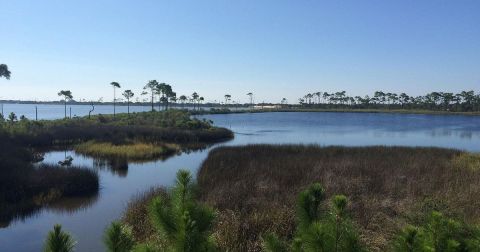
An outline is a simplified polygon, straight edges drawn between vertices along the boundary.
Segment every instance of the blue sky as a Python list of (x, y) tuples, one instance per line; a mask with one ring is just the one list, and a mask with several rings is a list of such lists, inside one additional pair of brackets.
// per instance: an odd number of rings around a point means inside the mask
[(113, 95), (109, 83), (115, 81), (139, 94), (143, 85), (152, 78), (169, 83), (179, 95), (196, 91), (208, 101), (222, 99), (224, 94), (230, 93), (235, 101), (247, 102), (246, 92), (253, 92), (257, 101), (279, 102), (284, 96), (292, 103), (308, 92), (345, 90), (352, 95), (361, 95), (380, 90), (392, 92), (405, 92), (416, 95), (431, 91), (480, 90), (480, 0), (451, 0), (347, 1), (284, 1), (278, 0), (204, 1), (13, 1), (0, 0), (0, 22), (2, 26), (0, 38), (0, 63), (6, 63), (12, 72), (11, 80), (0, 79), (0, 98), (50, 100), (58, 100), (56, 93), (61, 89), (71, 89), (75, 98), (111, 100)]

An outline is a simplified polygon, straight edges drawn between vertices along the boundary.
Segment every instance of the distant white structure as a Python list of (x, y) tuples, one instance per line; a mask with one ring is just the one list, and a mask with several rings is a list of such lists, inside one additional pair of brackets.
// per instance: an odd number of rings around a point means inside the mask
[(253, 108), (254, 109), (260, 110), (263, 109), (279, 109), (283, 107), (280, 105), (254, 105)]

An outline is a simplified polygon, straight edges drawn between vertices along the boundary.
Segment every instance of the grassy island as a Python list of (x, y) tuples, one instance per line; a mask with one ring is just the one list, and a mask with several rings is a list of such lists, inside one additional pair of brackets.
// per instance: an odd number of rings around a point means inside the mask
[(83, 117), (68, 119), (35, 121), (24, 119), (17, 122), (2, 122), (4, 130), (11, 134), (14, 139), (20, 144), (27, 146), (38, 147), (45, 147), (71, 145), (77, 144), (92, 140), (117, 144), (126, 142), (159, 143), (208, 143), (217, 142), (233, 138), (233, 133), (226, 129), (214, 127), (210, 122), (191, 118), (189, 112), (178, 110), (169, 110), (162, 112), (148, 112), (127, 114), (107, 115), (100, 115), (89, 117)]
[(89, 141), (89, 142), (82, 143), (74, 147), (75, 152), (89, 156), (106, 159), (120, 157), (130, 161), (136, 161), (151, 160), (175, 153), (179, 151), (179, 147), (173, 144), (168, 144), (158, 145), (147, 143), (133, 143), (115, 144), (104, 142)]

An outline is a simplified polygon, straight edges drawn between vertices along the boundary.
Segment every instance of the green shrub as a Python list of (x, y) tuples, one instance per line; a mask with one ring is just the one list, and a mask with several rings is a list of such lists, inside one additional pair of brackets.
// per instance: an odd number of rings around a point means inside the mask
[(167, 242), (166, 247), (172, 251), (215, 251), (215, 245), (212, 238), (211, 231), (215, 217), (214, 211), (210, 208), (196, 201), (194, 186), (191, 175), (188, 171), (180, 170), (177, 174), (176, 184), (167, 197), (158, 196), (151, 203), (149, 212), (152, 223), (161, 236), (165, 237)]
[(323, 188), (319, 183), (315, 183), (304, 191), (300, 193), (297, 206), (297, 220), (298, 224), (296, 233), (291, 244), (286, 243), (273, 234), (264, 235), (263, 246), (264, 251), (278, 252), (287, 251), (309, 251), (328, 252), (333, 251), (337, 252), (354, 251), (363, 251), (364, 249), (359, 239), (357, 232), (346, 211), (348, 201), (346, 197), (342, 195), (336, 195), (332, 198), (330, 210), (323, 210), (321, 206), (325, 198), (325, 192)]
[(63, 231), (62, 232), (61, 225), (56, 225), (54, 226), (54, 230), (49, 232), (46, 240), (45, 245), (44, 251), (47, 252), (68, 252), (73, 251), (75, 246), (76, 242), (71, 236), (70, 234)]
[(480, 229), (477, 227), (472, 227), (458, 221), (445, 217), (441, 212), (433, 211), (425, 223), (421, 227), (407, 226), (396, 238), (392, 245), (393, 251), (398, 252), (420, 251), (418, 252), (437, 251), (459, 252), (468, 251), (480, 251)]
[(130, 252), (133, 248), (135, 243), (133, 239), (132, 232), (130, 228), (118, 222), (114, 222), (106, 229), (104, 237), (104, 243), (106, 246), (108, 252)]

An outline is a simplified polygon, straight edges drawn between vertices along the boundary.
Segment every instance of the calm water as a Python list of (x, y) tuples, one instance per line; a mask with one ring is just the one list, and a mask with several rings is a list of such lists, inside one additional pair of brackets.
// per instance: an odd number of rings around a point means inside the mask
[(107, 166), (100, 165), (90, 158), (81, 157), (69, 152), (52, 152), (46, 155), (46, 162), (56, 162), (64, 159), (65, 155), (73, 155), (75, 164), (82, 164), (99, 171), (101, 182), (101, 190), (97, 196), (86, 199), (71, 199), (41, 210), (34, 215), (21, 220), (12, 221), (8, 227), (0, 228), (0, 251), (39, 251), (47, 232), (57, 223), (61, 223), (65, 229), (72, 233), (78, 241), (77, 251), (103, 251), (101, 239), (104, 228), (113, 220), (119, 217), (132, 196), (155, 185), (171, 185), (178, 169), (185, 168), (195, 172), (210, 150), (218, 145), (238, 145), (252, 143), (308, 143), (324, 145), (388, 145), (448, 147), (480, 152), (480, 117), (427, 115), (340, 113), (263, 113), (254, 114), (209, 115), (205, 117), (214, 121), (216, 125), (229, 128), (235, 132), (235, 139), (229, 142), (216, 145), (201, 151), (178, 155), (165, 160), (140, 164), (128, 164), (128, 169), (111, 169)]
[[(49, 120), (52, 119), (60, 119), (65, 117), (65, 108), (63, 105), (55, 104), (3, 104), (3, 112), (6, 118), (13, 111), (19, 118), (22, 114), (27, 118), (33, 120), (37, 118), (38, 120), (45, 119)], [(67, 116), (70, 116), (70, 109), (71, 111), (71, 116), (87, 116), (92, 108), (90, 105), (71, 105), (67, 104)], [(91, 115), (102, 114), (113, 114), (113, 105), (95, 105), (95, 108)], [(151, 106), (136, 106), (130, 105), (130, 112), (143, 112), (151, 110)], [(127, 105), (116, 105), (116, 113), (127, 113), (128, 109)], [(230, 107), (231, 110), (240, 110), (245, 108)], [(192, 107), (183, 107), (179, 105), (179, 108), (192, 109)], [(155, 109), (159, 109), (158, 105), (155, 105)], [(211, 107), (205, 108), (210, 110)], [(2, 113), (0, 109), (0, 114)]]

